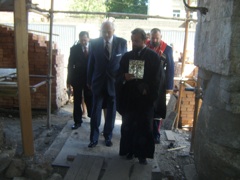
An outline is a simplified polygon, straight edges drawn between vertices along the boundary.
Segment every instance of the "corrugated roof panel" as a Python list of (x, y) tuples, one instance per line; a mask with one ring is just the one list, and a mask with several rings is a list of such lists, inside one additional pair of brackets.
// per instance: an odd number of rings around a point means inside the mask
[[(165, 30), (161, 30), (162, 34), (162, 40), (166, 42), (168, 45), (173, 44), (175, 49), (176, 50), (180, 52), (184, 51), (183, 50), (184, 43), (185, 33), (184, 31)], [(195, 32), (190, 31), (189, 33), (188, 31), (188, 37), (187, 50), (191, 50), (192, 51), (194, 50), (194, 46)]]

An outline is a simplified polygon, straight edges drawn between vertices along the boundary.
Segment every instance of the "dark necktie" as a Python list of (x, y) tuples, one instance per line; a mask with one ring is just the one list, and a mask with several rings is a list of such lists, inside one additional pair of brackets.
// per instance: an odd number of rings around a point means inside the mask
[(104, 50), (104, 53), (107, 59), (109, 60), (109, 42), (107, 40), (106, 42)]
[(88, 55), (88, 51), (86, 46), (84, 46), (84, 54), (86, 58)]

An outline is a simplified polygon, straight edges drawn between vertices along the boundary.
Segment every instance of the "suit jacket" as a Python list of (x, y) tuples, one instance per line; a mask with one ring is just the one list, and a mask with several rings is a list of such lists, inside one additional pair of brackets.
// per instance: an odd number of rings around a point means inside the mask
[(117, 71), (119, 68), (119, 64), (122, 57), (125, 52), (127, 52), (127, 42), (125, 39), (114, 36), (113, 35), (112, 49), (111, 56), (109, 60), (108, 60), (104, 54), (104, 40), (102, 37), (95, 39), (91, 41), (91, 51), (89, 59), (88, 68), (87, 82), (92, 88), (92, 92), (96, 95), (100, 95), (104, 90), (108, 90), (107, 91), (110, 96), (115, 96), (115, 79)]
[[(84, 53), (82, 49), (82, 45), (81, 44), (77, 44), (73, 46), (72, 46), (70, 50), (70, 53), (68, 65), (68, 70), (67, 83), (72, 85), (73, 86), (82, 86), (86, 85), (87, 75), (87, 67), (88, 57), (85, 57)], [(90, 46), (89, 44), (88, 53), (90, 53)]]
[(171, 90), (173, 89), (174, 79), (174, 67), (173, 52), (172, 47), (171, 47), (164, 42), (162, 40), (161, 43), (163, 43), (159, 49), (159, 46), (156, 50), (150, 43), (150, 40), (146, 42), (146, 44), (147, 46), (152, 49), (159, 54), (163, 64), (163, 68), (165, 69), (165, 82), (166, 90)]
[(161, 55), (161, 60), (163, 60), (164, 64), (163, 66), (165, 69), (166, 87), (166, 90), (171, 90), (173, 89), (174, 79), (174, 67), (173, 52), (172, 47), (171, 47), (167, 45), (167, 46), (164, 51), (162, 57)]

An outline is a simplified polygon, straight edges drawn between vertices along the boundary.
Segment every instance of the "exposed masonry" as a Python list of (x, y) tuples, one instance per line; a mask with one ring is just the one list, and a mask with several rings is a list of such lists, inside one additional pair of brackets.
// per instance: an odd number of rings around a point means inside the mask
[(240, 158), (239, 154), (240, 144), (240, 136), (239, 130), (240, 124), (240, 50), (239, 41), (240, 35), (239, 26), (240, 28), (240, 20), (239, 22), (240, 13), (239, 8), (240, 4), (239, 0), (226, 1), (210, 0), (199, 0), (197, 5), (209, 8), (209, 12), (205, 15), (198, 14), (198, 22), (195, 41), (195, 63), (199, 68), (199, 76), (201, 80), (201, 86), (203, 90), (203, 101), (196, 126), (194, 145), (194, 159), (199, 179), (239, 179), (240, 175)]
[[(48, 46), (49, 42), (45, 40), (45, 36), (38, 35), (30, 33), (28, 34), (29, 42), (28, 50), (29, 66), (29, 75), (48, 75), (49, 64), (48, 51)], [(52, 108), (57, 109), (67, 102), (66, 93), (64, 87), (64, 61), (63, 55), (60, 54), (58, 49), (56, 48), (56, 44), (53, 44), (52, 71), (53, 78), (52, 83)], [(14, 31), (9, 28), (0, 26), (0, 68), (16, 68), (15, 48), (14, 41)], [(46, 109), (48, 101), (48, 90), (47, 83), (37, 89), (37, 92), (31, 94), (31, 100), (32, 108), (37, 109)], [(0, 99), (0, 107), (7, 108), (18, 107), (18, 97), (5, 97), (1, 96)], [(30, 85), (34, 85), (44, 80), (44, 78), (30, 78)]]
[[(180, 110), (179, 121), (181, 126), (188, 127), (192, 127), (193, 125), (194, 112), (195, 102), (195, 92), (193, 91), (185, 91), (185, 89), (182, 93), (181, 103)], [(192, 64), (185, 64), (185, 70), (188, 72), (184, 73), (187, 75), (184, 77), (191, 79), (194, 77), (197, 77), (198, 72), (198, 68), (196, 67)], [(181, 77), (181, 73), (182, 65), (181, 63), (175, 62), (175, 77)], [(186, 81), (186, 83), (193, 87), (195, 87), (196, 86), (196, 82), (192, 81)], [(174, 84), (179, 87), (179, 81), (175, 81)]]

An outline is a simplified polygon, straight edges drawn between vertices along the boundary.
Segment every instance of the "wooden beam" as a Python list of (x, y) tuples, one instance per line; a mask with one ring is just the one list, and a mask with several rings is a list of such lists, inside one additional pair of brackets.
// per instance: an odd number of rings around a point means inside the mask
[(174, 148), (173, 148), (166, 150), (169, 151), (173, 151), (183, 149), (187, 147), (188, 146), (182, 146)]
[[(189, 22), (187, 19), (185, 22), (185, 34), (184, 43), (183, 54), (183, 58), (182, 65), (181, 74), (184, 79), (185, 76), (185, 64), (186, 56), (186, 52), (188, 41), (188, 34), (189, 26)], [(179, 92), (177, 108), (177, 118), (175, 124), (175, 128), (178, 129), (178, 126), (180, 118), (180, 112), (182, 97), (182, 95), (184, 91), (184, 86), (183, 81), (180, 81), (179, 88), (180, 89)], [(186, 14), (187, 18), (186, 19), (190, 17), (190, 12), (188, 9)], [(190, 4), (190, 0), (188, 0), (188, 4)]]
[(33, 137), (32, 124), (31, 102), (29, 85), (29, 77), (28, 54), (28, 45), (27, 22), (26, 0), (14, 0), (14, 16), (15, 38), (15, 49), (17, 69), (18, 90), (19, 94), (18, 96), (19, 100), (19, 104), (21, 124), (22, 139), (24, 155), (28, 156), (32, 156), (34, 153)]

